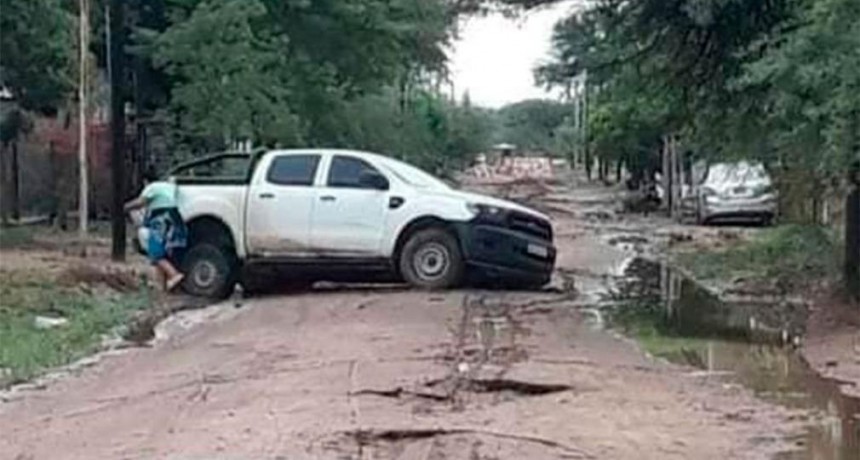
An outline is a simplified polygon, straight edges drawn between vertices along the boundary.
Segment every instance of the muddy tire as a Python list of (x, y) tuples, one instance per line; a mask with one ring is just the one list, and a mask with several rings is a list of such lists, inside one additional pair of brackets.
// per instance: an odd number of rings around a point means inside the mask
[(236, 257), (232, 250), (207, 243), (201, 243), (192, 247), (183, 258), (182, 270), (185, 275), (183, 286), (184, 291), (190, 295), (219, 300), (229, 297), (234, 291), (236, 282), (238, 262)]
[(464, 274), (465, 266), (458, 240), (449, 232), (441, 228), (430, 228), (418, 231), (408, 238), (400, 254), (398, 265), (401, 273), (406, 282), (416, 287), (434, 290), (452, 288), (461, 284)]

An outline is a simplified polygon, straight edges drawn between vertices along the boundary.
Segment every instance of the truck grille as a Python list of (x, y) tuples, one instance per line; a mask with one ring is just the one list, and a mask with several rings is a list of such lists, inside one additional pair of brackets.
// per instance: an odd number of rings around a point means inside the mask
[(536, 236), (545, 240), (551, 241), (553, 236), (553, 232), (551, 224), (547, 221), (524, 213), (512, 212), (508, 218), (508, 227), (513, 230)]

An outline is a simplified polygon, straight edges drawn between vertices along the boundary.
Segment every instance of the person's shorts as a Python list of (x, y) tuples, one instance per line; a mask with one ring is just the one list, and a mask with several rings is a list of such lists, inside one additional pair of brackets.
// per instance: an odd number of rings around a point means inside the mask
[(151, 231), (148, 236), (146, 250), (148, 259), (153, 265), (162, 260), (167, 258), (167, 250), (164, 241), (153, 235)]

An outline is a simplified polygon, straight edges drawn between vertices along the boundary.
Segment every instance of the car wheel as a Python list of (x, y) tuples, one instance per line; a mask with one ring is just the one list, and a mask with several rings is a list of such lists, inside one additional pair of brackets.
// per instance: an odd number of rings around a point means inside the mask
[(406, 281), (413, 286), (428, 289), (443, 289), (455, 287), (461, 283), (464, 273), (464, 262), (458, 241), (452, 234), (442, 228), (432, 228), (419, 231), (409, 237), (401, 252), (399, 263), (400, 271)]
[(215, 299), (223, 299), (228, 297), (234, 292), (237, 274), (237, 264), (236, 257), (230, 249), (220, 247), (207, 243), (201, 243), (192, 247), (184, 257), (182, 266), (185, 277), (182, 288), (190, 295)]

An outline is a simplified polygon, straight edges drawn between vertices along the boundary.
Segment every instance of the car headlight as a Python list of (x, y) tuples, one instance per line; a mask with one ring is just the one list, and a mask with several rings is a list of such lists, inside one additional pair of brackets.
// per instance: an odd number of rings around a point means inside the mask
[(484, 204), (478, 203), (468, 203), (466, 206), (467, 210), (475, 216), (485, 216), (494, 217), (502, 214), (503, 208), (491, 205)]

